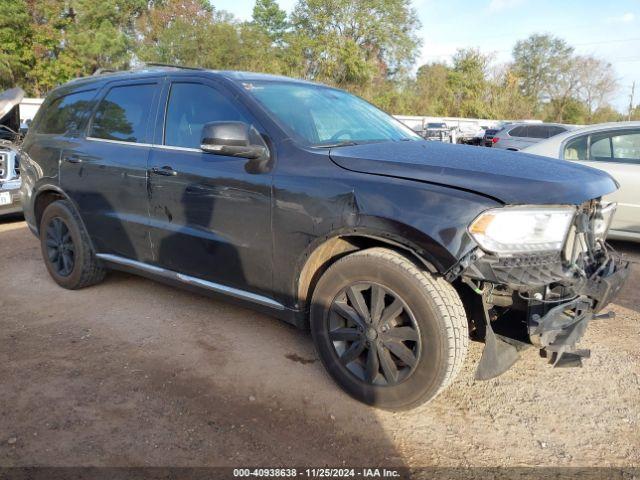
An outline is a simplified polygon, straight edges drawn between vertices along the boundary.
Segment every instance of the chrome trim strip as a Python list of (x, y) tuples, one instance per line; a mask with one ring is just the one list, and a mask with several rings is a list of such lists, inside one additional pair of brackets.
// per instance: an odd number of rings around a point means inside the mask
[(105, 139), (87, 136), (86, 139), (91, 141), (109, 143), (141, 147), (164, 149), (164, 150), (181, 151), (195, 152), (204, 153), (203, 150), (196, 148), (182, 147), (166, 145), (145, 143), (123, 141), (119, 140)]
[(99, 138), (87, 136), (86, 139), (92, 141), (100, 142), (117, 144), (124, 145), (142, 147), (152, 147), (152, 144), (146, 143), (129, 142), (125, 141), (106, 139)]
[(249, 301), (280, 310), (284, 310), (284, 305), (270, 298), (242, 290), (227, 286), (208, 281), (137, 261), (111, 254), (96, 254), (97, 257), (105, 261), (132, 267), (140, 270), (145, 271), (170, 279), (176, 280), (183, 283), (194, 285), (207, 289), (214, 292), (228, 295), (240, 299)]
[(195, 152), (204, 153), (203, 150), (195, 148), (183, 147), (166, 145), (154, 144), (150, 147), (160, 149), (176, 151), (182, 151)]

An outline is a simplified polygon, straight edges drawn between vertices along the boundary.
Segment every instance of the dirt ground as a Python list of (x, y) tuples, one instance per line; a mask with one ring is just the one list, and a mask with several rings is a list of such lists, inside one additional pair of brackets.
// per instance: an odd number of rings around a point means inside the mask
[[(60, 289), (49, 277), (41, 259), (38, 242), (19, 218), (0, 222), (0, 466), (287, 466), (393, 465), (398, 466), (639, 466), (640, 462), (640, 298), (636, 290), (640, 280), (640, 265), (634, 265), (629, 283), (613, 307), (616, 319), (592, 323), (582, 345), (593, 350), (583, 369), (553, 369), (531, 348), (505, 376), (486, 382), (473, 381), (473, 372), (483, 346), (473, 342), (463, 371), (451, 387), (430, 404), (406, 413), (389, 413), (362, 405), (342, 393), (324, 372), (317, 358), (309, 335), (272, 318), (221, 301), (203, 297), (126, 274), (111, 273), (102, 285), (75, 292)], [(640, 261), (639, 245), (619, 243), (614, 245)]]

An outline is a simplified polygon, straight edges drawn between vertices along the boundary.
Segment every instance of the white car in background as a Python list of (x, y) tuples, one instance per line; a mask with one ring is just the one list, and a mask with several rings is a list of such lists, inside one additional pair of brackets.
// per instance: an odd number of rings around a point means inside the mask
[(640, 241), (640, 122), (618, 122), (592, 125), (558, 135), (522, 150), (522, 152), (578, 162), (605, 171), (615, 178), (620, 185), (619, 190), (607, 197), (607, 200), (617, 202), (618, 206), (610, 231), (609, 238)]

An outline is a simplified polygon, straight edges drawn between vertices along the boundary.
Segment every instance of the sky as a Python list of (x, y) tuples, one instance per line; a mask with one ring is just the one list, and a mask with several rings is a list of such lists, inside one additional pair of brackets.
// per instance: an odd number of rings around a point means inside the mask
[[(458, 48), (478, 47), (484, 52), (493, 54), (496, 63), (505, 63), (511, 59), (511, 52), (515, 43), (533, 33), (549, 33), (562, 38), (575, 47), (577, 54), (590, 54), (601, 58), (612, 64), (620, 85), (619, 91), (611, 98), (611, 102), (619, 111), (627, 112), (632, 82), (636, 82), (634, 105), (640, 104), (640, 0), (412, 0), (413, 5), (417, 12), (422, 25), (418, 35), (422, 42), (421, 51), (417, 65), (434, 61), (447, 61)], [(231, 12), (241, 20), (250, 19), (255, 0), (210, 0), (215, 8)], [(290, 12), (297, 0), (279, 0), (280, 7)]]

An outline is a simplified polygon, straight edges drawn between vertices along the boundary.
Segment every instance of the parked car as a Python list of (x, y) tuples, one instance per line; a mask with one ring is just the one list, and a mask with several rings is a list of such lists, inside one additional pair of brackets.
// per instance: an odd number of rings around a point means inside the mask
[(99, 283), (108, 269), (121, 269), (205, 293), (221, 294), (310, 330), (320, 359), (337, 384), (358, 400), (389, 409), (411, 408), (433, 398), (455, 378), (465, 359), (470, 333), (487, 341), (476, 378), (486, 379), (506, 371), (518, 357), (516, 349), (493, 333), (504, 322), (545, 351), (555, 365), (576, 364), (584, 353), (574, 347), (592, 317), (609, 303), (625, 280), (629, 266), (605, 246), (606, 225), (614, 210), (599, 199), (617, 189), (610, 175), (581, 165), (533, 156), (522, 162), (521, 154), (425, 141), (404, 125), (355, 96), (323, 85), (269, 75), (151, 66), (141, 70), (98, 75), (71, 82), (50, 92), (24, 140), (21, 162), (25, 219), (40, 240), (45, 266), (56, 284), (71, 290)]
[(442, 122), (429, 122), (426, 126), (425, 135), (425, 139), (429, 141), (437, 141), (451, 143), (451, 130), (446, 123)]
[(493, 148), (497, 148), (516, 151), (521, 150), (543, 140), (575, 128), (574, 127), (560, 124), (534, 123), (514, 123), (503, 128), (494, 134), (491, 140)]
[(21, 139), (19, 109), (19, 104), (25, 94), (19, 87), (0, 93), (0, 217), (11, 214), (21, 213), (22, 209), (20, 189), (20, 172), (17, 153), (17, 147)]
[(523, 150), (529, 153), (578, 162), (605, 171), (614, 177), (621, 188), (606, 197), (608, 201), (618, 202), (618, 210), (611, 227), (610, 237), (616, 239), (640, 241), (640, 122), (615, 122), (617, 123), (598, 124), (567, 132)]
[(493, 139), (495, 134), (501, 130), (501, 128), (489, 128), (485, 130), (481, 143), (481, 144), (486, 147), (492, 147), (493, 145)]
[(456, 131), (457, 134), (456, 143), (471, 145), (480, 145), (482, 141), (485, 131), (489, 127), (481, 126), (475, 122), (460, 122)]

